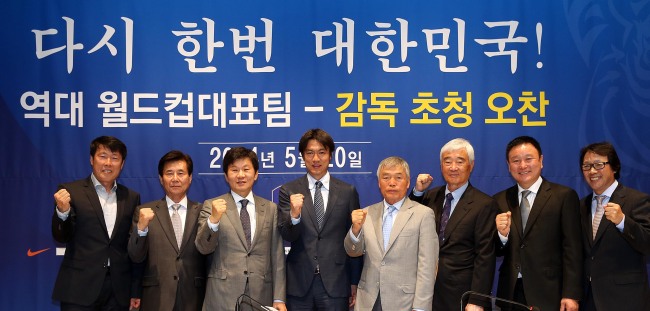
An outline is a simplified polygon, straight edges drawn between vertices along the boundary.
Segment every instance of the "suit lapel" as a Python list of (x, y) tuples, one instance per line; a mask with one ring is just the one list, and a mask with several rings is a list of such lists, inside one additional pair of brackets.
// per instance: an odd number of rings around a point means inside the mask
[(255, 205), (256, 221), (256, 225), (255, 234), (253, 240), (251, 244), (251, 250), (256, 246), (256, 241), (260, 238), (264, 224), (267, 221), (266, 204), (261, 198), (255, 197)]
[(543, 180), (538, 192), (532, 205), (528, 220), (525, 229), (524, 236), (526, 236), (542, 211), (546, 206), (546, 204), (549, 199), (551, 195), (551, 185), (545, 180)]
[(338, 198), (338, 184), (336, 180), (330, 176), (330, 179), (328, 193), (328, 202), (325, 210), (325, 214), (323, 219), (323, 223), (322, 227), (324, 228), (327, 221), (332, 213), (334, 213), (333, 208), (333, 206), (336, 206), (336, 202)]
[(439, 231), (442, 214), (443, 206), (444, 206), (445, 192), (445, 187), (443, 186), (438, 190), (434, 198), (433, 203), (433, 209), (435, 217), (436, 229), (436, 233), (440, 232)]
[(155, 218), (158, 218), (158, 221), (166, 237), (173, 246), (175, 246), (176, 251), (178, 252), (180, 248), (176, 240), (175, 234), (169, 213), (169, 209), (166, 202), (165, 198), (161, 199), (156, 204)]
[(450, 216), (448, 223), (445, 229), (445, 235), (444, 244), (448, 239), (449, 235), (454, 231), (457, 226), (469, 211), (471, 204), (473, 201), (473, 189), (471, 185), (468, 185), (467, 189), (466, 189), (456, 205), (453, 212)]
[(106, 240), (110, 240), (108, 233), (104, 216), (102, 208), (97, 192), (94, 187), (94, 186), (90, 177), (88, 177), (84, 190), (93, 210), (94, 210), (96, 214), (100, 224), (105, 234)]
[[(517, 184), (507, 190), (506, 194), (506, 198), (508, 205), (509, 209), (511, 212), (511, 222), (514, 226), (514, 230), (520, 238), (523, 236), (521, 213), (519, 206), (518, 193), (518, 189)], [(511, 228), (510, 232), (512, 233), (513, 231)]]
[(399, 210), (396, 216), (395, 220), (391, 229), (389, 241), (388, 248), (385, 253), (389, 251), (397, 237), (405, 226), (408, 221), (411, 217), (414, 212), (410, 209), (415, 205), (407, 197), (402, 206)]
[[(122, 187), (118, 185), (116, 188), (116, 199), (117, 207), (116, 216), (113, 233), (115, 233), (116, 229), (119, 228), (121, 222), (126, 217), (122, 217), (125, 212), (125, 208), (127, 196), (127, 190)], [(112, 234), (110, 238), (112, 240), (115, 235), (116, 234)], [(128, 217), (127, 219), (131, 220), (133, 217)]]
[(368, 212), (368, 216), (371, 218), (374, 230), (377, 237), (378, 244), (378, 248), (383, 251), (383, 245), (384, 243), (383, 238), (382, 221), (384, 208), (383, 201), (369, 207)]
[(194, 241), (189, 241), (189, 238), (192, 236), (192, 232), (196, 230), (195, 226), (196, 226), (198, 218), (198, 213), (199, 215), (201, 209), (201, 205), (196, 202), (190, 201), (188, 198), (187, 204), (188, 204), (187, 208), (186, 217), (184, 228), (183, 236), (181, 245), (179, 246), (179, 250), (182, 250), (187, 243), (194, 243)]
[(304, 197), (303, 202), (303, 207), (301, 211), (301, 218), (305, 216), (305, 219), (309, 219), (312, 223), (313, 229), (314, 227), (317, 232), (321, 232), (320, 231), (314, 210), (313, 198), (311, 192), (309, 188), (309, 184), (307, 175), (301, 180), (302, 186), (299, 188), (303, 191), (302, 193)]
[(241, 242), (244, 249), (248, 249), (246, 238), (243, 229), (241, 222), (240, 216), (237, 210), (237, 207), (232, 194), (229, 193), (226, 197), (227, 206), (226, 211), (226, 215), (233, 226)]
[(590, 194), (583, 200), (581, 208), (581, 219), (582, 219), (581, 223), (583, 231), (586, 237), (590, 248), (593, 247), (592, 228), (592, 222), (593, 220), (591, 214), (591, 205), (594, 195)]

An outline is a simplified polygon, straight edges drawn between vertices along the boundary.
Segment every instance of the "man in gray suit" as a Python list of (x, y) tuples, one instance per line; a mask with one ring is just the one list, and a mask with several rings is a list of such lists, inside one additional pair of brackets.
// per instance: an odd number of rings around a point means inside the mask
[(142, 281), (141, 311), (163, 311), (200, 310), (205, 292), (205, 256), (198, 252), (195, 246), (196, 235), (200, 210), (200, 204), (189, 199), (186, 194), (192, 182), (193, 162), (190, 156), (174, 149), (160, 159), (158, 166), (159, 180), (166, 194), (164, 198), (138, 206), (133, 218), (133, 227), (128, 246), (129, 255), (133, 262), (145, 264)]
[(351, 212), (352, 225), (344, 241), (345, 250), (351, 256), (357, 257), (364, 255), (364, 264), (360, 282), (358, 286), (355, 310), (431, 310), (439, 244), (436, 232), (434, 212), (429, 208), (411, 200), (406, 196), (410, 183), (409, 167), (406, 161), (398, 157), (389, 157), (380, 162), (377, 174), (379, 187), (384, 200), (368, 207)]
[(209, 269), (206, 296), (203, 309), (213, 311), (233, 311), (239, 304), (244, 311), (259, 307), (258, 302), (265, 306), (272, 306), (281, 311), (286, 311), (285, 302), (285, 272), (284, 249), (281, 236), (277, 228), (277, 208), (274, 203), (253, 194), (252, 188), (258, 177), (259, 162), (255, 151), (242, 147), (234, 147), (224, 155), (223, 166), (225, 177), (231, 189), (229, 193), (205, 201), (199, 222), (200, 226), (196, 241), (197, 249), (204, 254), (213, 254), (212, 264)]

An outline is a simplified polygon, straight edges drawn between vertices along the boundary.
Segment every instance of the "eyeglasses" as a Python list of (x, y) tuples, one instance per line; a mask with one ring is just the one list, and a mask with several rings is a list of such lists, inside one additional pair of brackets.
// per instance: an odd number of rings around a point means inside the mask
[(608, 162), (596, 162), (598, 163), (589, 164), (585, 164), (581, 165), (582, 170), (585, 171), (590, 171), (592, 167), (597, 170), (601, 170), (604, 169), (605, 165), (610, 163)]

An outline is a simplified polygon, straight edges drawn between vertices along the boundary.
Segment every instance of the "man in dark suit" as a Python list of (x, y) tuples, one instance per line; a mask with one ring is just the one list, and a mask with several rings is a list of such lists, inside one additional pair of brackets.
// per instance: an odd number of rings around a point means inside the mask
[(543, 157), (540, 145), (534, 138), (527, 136), (520, 136), (509, 142), (506, 149), (506, 158), (511, 176), (517, 181), (516, 185), (494, 195), (501, 212), (495, 219), (498, 237), (497, 242), (497, 256), (504, 256), (503, 262), (499, 270), (499, 278), (497, 292), (498, 297), (537, 307), (543, 310), (578, 310), (578, 301), (582, 295), (582, 229), (577, 225), (580, 221), (578, 196), (574, 190), (564, 186), (552, 183), (541, 177), (541, 170), (543, 166)]
[(56, 205), (52, 218), (52, 233), (55, 240), (66, 244), (66, 251), (54, 287), (52, 298), (61, 302), (61, 310), (127, 310), (131, 307), (138, 307), (137, 293), (132, 292), (132, 263), (128, 257), (127, 247), (132, 218), (135, 208), (141, 203), (139, 194), (116, 182), (125, 162), (127, 151), (125, 144), (115, 137), (102, 136), (93, 140), (90, 146), (90, 163), (92, 167), (92, 174), (87, 178), (60, 185), (58, 190), (54, 195)]
[(140, 311), (168, 311), (201, 310), (205, 291), (205, 256), (198, 252), (195, 246), (196, 233), (198, 229), (198, 219), (201, 208), (200, 204), (189, 199), (186, 194), (192, 182), (193, 162), (190, 156), (174, 149), (166, 154), (160, 159), (158, 166), (159, 180), (165, 192), (165, 198), (144, 204), (138, 207), (133, 218), (133, 227), (128, 246), (129, 255), (134, 263), (144, 263), (144, 270), (142, 278), (142, 296)]
[[(423, 192), (432, 184), (433, 178), (430, 174), (420, 174), (417, 178), (415, 187), (409, 198), (428, 206), (434, 211), (440, 244), (438, 267), (433, 299), (433, 310), (457, 310), (464, 292), (472, 291), (487, 295), (491, 294), (495, 265), (495, 251), (494, 240), (495, 224), (493, 220), (497, 213), (497, 206), (492, 198), (472, 186), (468, 181), (474, 166), (474, 149), (468, 141), (460, 137), (450, 141), (443, 146), (440, 152), (440, 168), (447, 186), (442, 186)], [(465, 308), (465, 311), (491, 309), (491, 301), (471, 296)]]
[(259, 305), (272, 306), (279, 311), (288, 311), (285, 304), (286, 298), (285, 263), (283, 242), (277, 227), (277, 207), (274, 203), (254, 194), (252, 188), (258, 177), (259, 163), (256, 153), (252, 150), (242, 147), (233, 147), (223, 157), (223, 168), (226, 180), (230, 187), (230, 191), (218, 197), (205, 200), (199, 221), (200, 225), (195, 243), (200, 253), (212, 255), (203, 310), (210, 311), (228, 311), (237, 310), (237, 304), (243, 310), (260, 310)]
[(359, 198), (355, 187), (331, 176), (327, 170), (335, 147), (332, 137), (322, 129), (312, 129), (304, 133), (299, 143), (299, 149), (305, 164), (308, 174), (280, 187), (278, 225), (284, 240), (291, 242), (291, 249), (287, 258), (287, 308), (292, 311), (307, 310), (346, 310), (353, 305), (362, 264), (360, 258), (351, 259), (345, 252), (343, 241), (351, 225), (351, 212), (359, 207)]
[(618, 182), (622, 165), (615, 150), (609, 142), (590, 144), (582, 149), (580, 155), (580, 164), (585, 180), (593, 192), (582, 199), (580, 209), (583, 231), (585, 256), (584, 257), (586, 297), (580, 308), (584, 310), (650, 310), (650, 289), (646, 261), (646, 257), (650, 255), (650, 197), (646, 194), (624, 186)]

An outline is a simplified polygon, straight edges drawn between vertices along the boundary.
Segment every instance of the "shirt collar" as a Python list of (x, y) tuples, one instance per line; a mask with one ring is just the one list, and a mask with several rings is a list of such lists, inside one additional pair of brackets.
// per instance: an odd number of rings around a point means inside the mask
[(468, 181), (462, 186), (455, 190), (450, 192), (446, 186), (445, 189), (445, 195), (449, 193), (451, 193), (454, 199), (454, 201), (458, 201), (460, 197), (461, 197), (468, 187), (469, 183), (469, 181)]
[(518, 188), (518, 192), (519, 194), (524, 190), (528, 190), (532, 192), (532, 193), (536, 195), (538, 193), (542, 183), (543, 179), (541, 176), (540, 176), (536, 182), (527, 189), (522, 188), (519, 184), (517, 184)]
[[(616, 180), (600, 195), (604, 195), (608, 198), (611, 198), (614, 191), (618, 186), (618, 181)], [(591, 196), (595, 199), (597, 195), (594, 191)]]
[(251, 204), (253, 205), (255, 204), (254, 200), (254, 196), (252, 191), (250, 191), (246, 197), (243, 197), (231, 190), (231, 195), (232, 195), (235, 202), (238, 203), (243, 199), (246, 199), (250, 202), (247, 204)]
[[(330, 178), (330, 175), (329, 170), (320, 180), (323, 185), (322, 187), (329, 191)], [(307, 174), (308, 181), (310, 190), (314, 189), (316, 180), (314, 177), (309, 174)]]
[(187, 208), (188, 205), (187, 204), (188, 201), (187, 196), (183, 197), (178, 203), (175, 202), (167, 196), (165, 196), (167, 205), (169, 209), (174, 204), (180, 204), (181, 206), (181, 208)]
[[(95, 189), (97, 190), (102, 189), (103, 189), (105, 193), (106, 191), (104, 187), (97, 179), (94, 175), (94, 174), (95, 173), (91, 174), (91, 180)], [(111, 193), (115, 193), (117, 186), (117, 184), (115, 180), (111, 189)]]
[(391, 205), (395, 207), (398, 212), (405, 201), (406, 197), (404, 197), (404, 198), (394, 204), (388, 204), (385, 200), (385, 198), (383, 202), (384, 204), (384, 210), (391, 206)]

